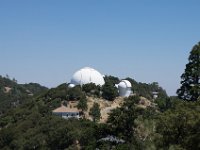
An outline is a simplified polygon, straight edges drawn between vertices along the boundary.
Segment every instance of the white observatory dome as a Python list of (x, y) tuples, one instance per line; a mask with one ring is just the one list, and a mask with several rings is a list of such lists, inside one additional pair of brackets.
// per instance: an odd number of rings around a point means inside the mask
[(83, 68), (79, 70), (76, 72), (75, 73), (73, 76), (71, 80), (71, 84), (68, 86), (73, 87), (73, 85), (82, 85), (86, 84), (93, 83), (97, 85), (100, 85), (101, 86), (105, 84), (105, 82), (102, 74), (101, 74), (96, 70), (92, 68), (88, 67), (84, 67), (86, 68)]
[(132, 86), (130, 82), (127, 80), (123, 80), (118, 84), (119, 94), (120, 96), (125, 97), (129, 97), (132, 93), (132, 89), (131, 91)]

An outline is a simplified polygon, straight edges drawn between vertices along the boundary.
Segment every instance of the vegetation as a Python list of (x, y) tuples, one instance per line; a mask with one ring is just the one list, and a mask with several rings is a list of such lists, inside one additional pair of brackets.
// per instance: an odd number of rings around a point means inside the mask
[(180, 99), (186, 100), (189, 101), (197, 101), (197, 100), (200, 95), (200, 41), (198, 44), (194, 46), (190, 53), (189, 59), (189, 63), (186, 66), (185, 72), (183, 73), (181, 77), (182, 81), (181, 80), (181, 85), (180, 89), (177, 90), (177, 93)]
[(74, 88), (70, 88), (68, 89), (66, 95), (67, 93), (67, 99), (70, 100), (79, 100), (85, 97), (85, 95), (82, 91), (82, 88), (79, 86), (75, 86)]
[(100, 119), (101, 115), (100, 111), (100, 107), (98, 103), (94, 103), (93, 107), (91, 108), (89, 113), (92, 117), (94, 122), (98, 122)]
[(117, 84), (121, 81), (120, 80), (118, 77), (110, 76), (105, 76), (104, 79), (106, 83), (109, 83), (113, 85)]
[(45, 87), (40, 85), (41, 84), (35, 83), (30, 83), (28, 84), (21, 84), (22, 88), (23, 86), (29, 94), (38, 95), (42, 93), (40, 92), (45, 92), (49, 89)]
[(14, 79), (10, 80), (8, 75), (5, 77), (0, 76), (0, 117), (3, 113), (4, 114), (10, 110), (11, 108), (15, 108), (29, 101), (34, 97), (48, 90), (47, 89), (47, 88), (42, 86), (38, 84), (30, 83), (32, 84), (17, 84), (17, 81)]
[[(92, 150), (97, 149), (102, 150), (106, 149), (113, 150), (187, 150), (196, 150), (200, 149), (200, 108), (199, 85), (196, 77), (197, 75), (199, 80), (199, 44), (193, 48), (190, 55), (189, 62), (183, 75), (182, 87), (178, 91), (180, 99), (176, 96), (172, 97), (168, 97), (165, 91), (155, 82), (150, 84), (140, 83), (130, 78), (126, 78), (133, 84), (134, 95), (124, 99), (123, 103), (117, 108), (110, 111), (107, 122), (103, 123), (99, 123), (101, 116), (99, 102), (94, 104), (89, 113), (93, 117), (93, 122), (84, 118), (79, 120), (75, 119), (63, 119), (57, 116), (52, 115), (52, 110), (67, 102), (72, 100), (78, 102), (77, 107), (85, 111), (88, 109), (87, 102), (88, 95), (92, 98), (98, 97), (102, 97), (108, 100), (114, 100), (118, 94), (114, 85), (119, 82), (118, 78), (111, 76), (106, 76), (106, 84), (101, 88), (93, 84), (84, 85), (83, 87), (78, 86), (70, 89), (67, 84), (62, 84), (55, 88), (48, 90), (44, 87), (37, 84), (17, 84), (16, 79), (10, 80), (8, 75), (5, 77), (0, 76), (0, 149), (25, 149), (29, 150), (36, 149), (48, 149), (52, 150), (59, 149), (73, 150), (77, 149), (88, 150)], [(149, 105), (141, 105), (141, 100), (147, 97)], [(152, 92), (158, 92), (158, 98), (153, 100)], [(189, 85), (194, 83), (194, 87)], [(180, 100), (183, 99), (188, 101)]]
[(134, 79), (130, 78), (126, 78), (126, 80), (130, 81), (130, 82), (132, 85), (132, 91), (139, 96), (142, 96), (148, 99), (153, 99), (153, 94), (151, 93), (156, 92), (158, 93), (158, 97), (161, 98), (166, 98), (168, 97), (166, 92), (162, 87), (161, 88), (157, 82), (154, 82), (149, 84), (138, 82), (137, 83)]
[(162, 114), (158, 117), (157, 126), (157, 131), (160, 135), (159, 141), (156, 146), (160, 148), (165, 147), (166, 149), (170, 149), (170, 147), (178, 147), (180, 148), (189, 150), (200, 149), (200, 146), (198, 141), (200, 140), (200, 135), (199, 131), (200, 127), (199, 125), (200, 121), (200, 105), (199, 101), (195, 103), (188, 103), (180, 102), (180, 101), (172, 108), (174, 109), (170, 109)]
[(139, 97), (130, 97), (126, 99), (125, 98), (125, 103), (119, 108), (112, 110), (108, 119), (108, 123), (111, 127), (113, 130), (113, 134), (114, 132), (116, 136), (120, 136), (122, 138), (126, 138), (126, 140), (132, 139), (130, 137), (133, 135), (134, 131), (134, 122), (137, 116), (136, 113), (137, 113), (137, 109), (134, 100), (138, 98)]
[[(25, 103), (9, 111), (0, 117), (0, 147), (3, 149), (80, 149), (78, 148), (85, 149), (127, 149), (169, 149), (199, 149), (198, 141), (200, 136), (198, 132), (199, 130), (200, 114), (199, 110), (200, 104), (199, 102), (191, 104), (189, 103), (185, 103), (174, 97), (168, 97), (168, 99), (159, 99), (157, 107), (153, 106), (149, 106), (146, 109), (139, 107), (140, 96), (134, 96), (124, 99), (122, 106), (111, 111), (107, 123), (103, 124), (97, 123), (101, 116), (99, 104), (95, 103), (93, 107), (90, 110), (90, 114), (93, 118), (93, 122), (83, 119), (79, 120), (73, 119), (66, 120), (52, 115), (52, 110), (59, 106), (64, 101), (68, 101), (68, 96), (71, 91), (67, 88), (67, 84), (63, 84), (55, 88), (51, 89), (43, 93), (36, 97), (31, 97), (31, 99)], [(84, 95), (84, 91), (80, 92), (77, 88), (77, 93), (73, 91), (76, 95), (84, 96), (78, 100), (78, 108), (85, 110), (87, 109), (87, 99)]]
[(101, 87), (94, 84), (95, 83), (89, 83), (91, 84), (86, 84), (82, 86), (82, 91), (84, 91), (88, 96), (92, 96), (99, 97), (101, 96), (100, 91), (101, 91)]
[(85, 98), (81, 99), (80, 99), (78, 103), (77, 108), (83, 110), (81, 111), (86, 111), (88, 108), (87, 103), (87, 99)]
[(103, 85), (102, 90), (102, 96), (103, 98), (111, 101), (115, 99), (119, 94), (118, 95), (118, 90), (111, 82), (107, 82)]

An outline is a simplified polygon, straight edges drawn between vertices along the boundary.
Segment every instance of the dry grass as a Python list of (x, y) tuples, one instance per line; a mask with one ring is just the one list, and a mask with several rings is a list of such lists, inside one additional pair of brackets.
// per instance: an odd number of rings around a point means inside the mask
[(10, 92), (12, 88), (8, 87), (4, 87), (5, 91), (3, 92), (8, 93)]

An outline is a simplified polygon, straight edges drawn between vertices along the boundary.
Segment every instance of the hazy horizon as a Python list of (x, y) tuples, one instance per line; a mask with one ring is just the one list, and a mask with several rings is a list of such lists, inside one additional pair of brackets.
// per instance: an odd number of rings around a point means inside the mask
[(195, 44), (200, 41), (200, 22), (199, 17), (200, 11), (199, 7), (200, 1), (192, 0), (187, 2), (177, 1), (133, 1), (128, 0), (126, 1), (113, 0), (109, 1), (93, 1), (89, 0), (83, 1), (59, 1), (47, 0), (41, 1), (37, 0), (31, 1), (20, 0), (18, 1), (0, 1), (0, 53), (0, 75), (4, 76), (7, 74), (12, 78), (16, 78), (19, 83), (24, 83), (35, 82), (48, 87), (54, 87), (65, 82), (69, 82), (74, 72), (86, 66), (91, 67), (106, 75), (112, 75), (121, 78), (131, 77), (137, 81), (147, 83), (158, 82), (160, 86), (164, 88), (170, 96), (175, 94), (180, 85), (180, 76), (184, 71), (190, 51)]

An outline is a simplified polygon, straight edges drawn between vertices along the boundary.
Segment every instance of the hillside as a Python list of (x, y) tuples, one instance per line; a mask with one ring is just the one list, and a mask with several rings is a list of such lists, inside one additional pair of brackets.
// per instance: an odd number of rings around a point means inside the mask
[[(90, 120), (92, 121), (92, 119), (90, 115), (89, 116), (89, 111), (92, 107), (95, 104), (93, 103), (98, 103), (100, 106), (100, 112), (101, 114), (100, 123), (106, 123), (109, 116), (109, 113), (113, 110), (117, 108), (120, 108), (122, 106), (126, 99), (125, 99), (122, 97), (117, 97), (115, 100), (111, 101), (106, 100), (101, 98), (87, 97), (87, 102), (88, 108), (86, 112), (85, 113), (85, 117)], [(143, 97), (140, 97), (140, 100), (138, 104), (137, 103), (137, 107), (143, 108), (144, 109), (151, 106), (153, 107), (156, 104), (154, 103), (153, 103), (149, 100)]]
[[(199, 132), (194, 132), (199, 130), (200, 114), (200, 103), (185, 103), (181, 101), (176, 97), (171, 97), (159, 95), (157, 99), (152, 99), (150, 95), (152, 91), (157, 90), (150, 84), (137, 83), (135, 86), (140, 85), (141, 89), (140, 95), (137, 89), (135, 94), (127, 98), (117, 97), (112, 100), (107, 100), (102, 98), (100, 88), (93, 85), (87, 85), (82, 87), (78, 86), (72, 89), (68, 88), (68, 84), (62, 84), (57, 87), (48, 90), (38, 84), (32, 84), (20, 85), (12, 80), (1, 77), (1, 105), (2, 110), (6, 106), (7, 108), (0, 117), (0, 147), (3, 149), (49, 149), (74, 150), (97, 149), (104, 150), (108, 149), (115, 150), (128, 150), (133, 149), (140, 150), (172, 149), (184, 148), (189, 150), (198, 149), (198, 142), (194, 142), (200, 137)], [(52, 114), (52, 110), (62, 105), (69, 107), (77, 106), (83, 99), (86, 102), (87, 108), (84, 112), (86, 116), (79, 120), (75, 119), (63, 119)], [(100, 114), (100, 119), (94, 120), (89, 112), (95, 103), (99, 104)], [(11, 105), (4, 105), (3, 102), (7, 103), (12, 102), (20, 101), (20, 103)], [(157, 84), (153, 84), (153, 86), (163, 90)], [(150, 97), (150, 99), (144, 97), (147, 92), (146, 97)], [(173, 142), (177, 140), (177, 144)], [(193, 119), (195, 115), (195, 120)]]
[(12, 80), (8, 78), (0, 76), (0, 115), (3, 114), (9, 110), (9, 109), (17, 107), (32, 99), (32, 97), (38, 95), (38, 94), (47, 90), (47, 88), (42, 86), (41, 85), (32, 83), (28, 84), (18, 84), (15, 79)]

